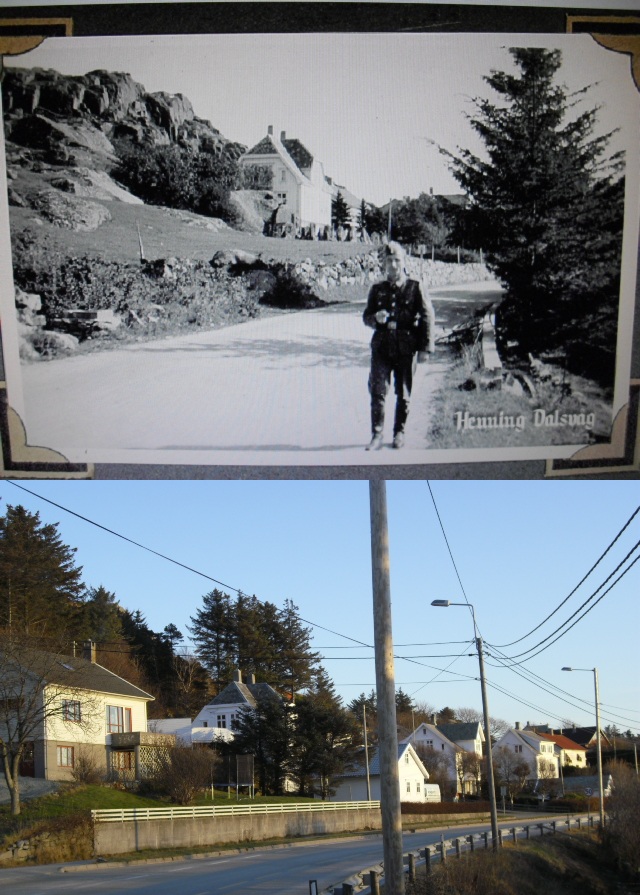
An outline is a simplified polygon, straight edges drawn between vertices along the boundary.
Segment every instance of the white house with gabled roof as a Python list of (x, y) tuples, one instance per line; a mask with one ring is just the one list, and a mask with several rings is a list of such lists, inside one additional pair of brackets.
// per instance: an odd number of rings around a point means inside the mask
[[(298, 228), (311, 228), (315, 231), (331, 226), (331, 203), (338, 190), (326, 176), (321, 162), (296, 138), (288, 138), (284, 130), (278, 138), (274, 133), (273, 126), (269, 125), (266, 136), (239, 158), (238, 163), (241, 168), (269, 168), (272, 176), (272, 191), (279, 206), (277, 222), (286, 222), (292, 233)], [(351, 204), (359, 201), (349, 193), (346, 197)]]
[(433, 749), (437, 753), (443, 753), (448, 758), (448, 776), (458, 791), (462, 781), (462, 791), (467, 794), (475, 794), (480, 778), (479, 767), (473, 771), (462, 771), (465, 753), (474, 754), (481, 760), (483, 753), (484, 734), (481, 726), (478, 722), (468, 723), (459, 722), (439, 725), (423, 723), (407, 737), (400, 741), (404, 743), (410, 743), (420, 751)]
[[(409, 743), (398, 744), (398, 765), (400, 796), (402, 802), (419, 802), (428, 800), (426, 787), (429, 777), (428, 772), (420, 760), (415, 750)], [(364, 801), (368, 800), (366, 766), (363, 753), (357, 764), (334, 780), (335, 792), (331, 797), (331, 801)], [(379, 750), (374, 750), (369, 767), (369, 777), (370, 799), (376, 801), (381, 798), (381, 775)]]
[(223, 740), (229, 742), (234, 738), (233, 730), (242, 711), (255, 708), (260, 697), (266, 697), (281, 701), (282, 697), (267, 683), (256, 683), (253, 673), (247, 675), (246, 683), (242, 681), (242, 672), (236, 670), (232, 681), (224, 687), (222, 691), (201, 709), (197, 716), (192, 720), (188, 718), (178, 719), (165, 719), (149, 722), (154, 731), (173, 734), (182, 742), (188, 744), (201, 743), (211, 743)]
[[(493, 748), (494, 752), (502, 748), (512, 751), (516, 756), (529, 764), (531, 772), (527, 779), (535, 782), (550, 777), (554, 779), (560, 776), (559, 759), (554, 742), (531, 730), (521, 729), (518, 723), (515, 728), (511, 728), (498, 740)], [(546, 767), (550, 773), (544, 772)]]

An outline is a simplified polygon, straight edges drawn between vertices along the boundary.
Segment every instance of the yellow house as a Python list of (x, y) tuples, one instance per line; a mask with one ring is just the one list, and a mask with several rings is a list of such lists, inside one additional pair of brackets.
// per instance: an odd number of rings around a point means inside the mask
[(102, 775), (113, 774), (130, 778), (144, 776), (144, 767), (150, 763), (150, 756), (144, 752), (166, 746), (175, 739), (147, 733), (147, 703), (153, 699), (151, 695), (97, 663), (94, 644), (85, 644), (83, 655), (67, 655), (39, 650), (0, 651), (0, 740), (9, 753), (17, 754), (17, 747), (21, 747), (20, 774), (54, 780), (71, 780), (80, 765), (89, 765)]

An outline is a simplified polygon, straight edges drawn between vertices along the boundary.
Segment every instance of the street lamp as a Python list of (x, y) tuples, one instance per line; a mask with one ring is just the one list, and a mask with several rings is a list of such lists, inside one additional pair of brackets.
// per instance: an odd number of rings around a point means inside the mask
[(602, 764), (600, 721), (598, 673), (597, 668), (575, 668), (564, 666), (561, 671), (582, 671), (593, 672), (594, 676), (595, 698), (596, 729), (597, 747), (597, 763), (599, 794), (599, 805), (600, 827), (602, 831), (604, 828), (604, 800), (603, 787)]
[(459, 603), (446, 600), (433, 600), (431, 606), (447, 608), (451, 606), (462, 606), (470, 609), (473, 618), (474, 636), (478, 654), (479, 664), (484, 723), (487, 746), (487, 755), (488, 763), (487, 770), (490, 806), (493, 849), (497, 850), (499, 841), (498, 833), (497, 807), (492, 756), (492, 751), (489, 716), (488, 703), (485, 678), (482, 639), (479, 635), (476, 623), (474, 608), (470, 603)]

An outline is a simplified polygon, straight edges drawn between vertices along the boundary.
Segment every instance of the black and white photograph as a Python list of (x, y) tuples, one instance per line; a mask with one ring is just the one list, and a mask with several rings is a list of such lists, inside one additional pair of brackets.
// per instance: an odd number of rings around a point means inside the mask
[(602, 46), (590, 34), (378, 33), (353, 32), (49, 37), (32, 51), (5, 57), (2, 84), (4, 194), (0, 307), (8, 402), (24, 428), (26, 444), (52, 450), (74, 463), (347, 466), (572, 458), (587, 449), (595, 456), (610, 445), (617, 418), (629, 402), (638, 238), (638, 92), (628, 54)]

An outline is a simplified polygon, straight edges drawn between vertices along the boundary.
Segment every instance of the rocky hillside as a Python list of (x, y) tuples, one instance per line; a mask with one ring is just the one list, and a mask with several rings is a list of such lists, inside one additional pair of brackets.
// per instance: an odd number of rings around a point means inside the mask
[(86, 153), (93, 153), (93, 161), (110, 163), (115, 160), (114, 141), (123, 141), (138, 145), (157, 146), (175, 143), (198, 151), (239, 157), (246, 148), (225, 138), (210, 122), (195, 116), (190, 100), (181, 94), (147, 93), (144, 86), (133, 80), (128, 74), (96, 71), (80, 76), (64, 76), (53, 70), (6, 69), (2, 89), (5, 118), (5, 134), (8, 141), (33, 149), (50, 150), (53, 154), (53, 160), (86, 163)]

